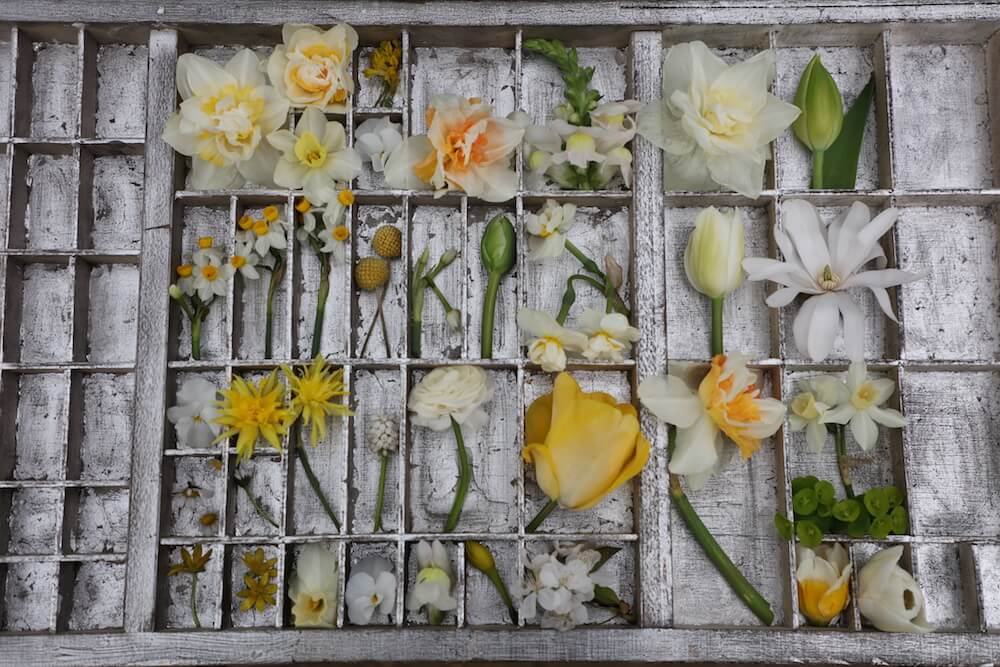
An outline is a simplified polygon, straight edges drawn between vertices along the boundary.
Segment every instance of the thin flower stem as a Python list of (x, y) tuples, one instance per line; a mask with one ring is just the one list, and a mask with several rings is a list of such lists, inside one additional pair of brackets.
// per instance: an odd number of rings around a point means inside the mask
[(327, 498), (321, 488), (320, 483), (314, 472), (307, 455), (305, 446), (297, 446), (298, 434), (298, 429), (294, 427), (291, 429), (289, 451), (296, 450), (309, 484), (320, 502), (324, 510), (334, 524), (338, 532), (342, 529), (338, 519)]
[(446, 313), (450, 312), (454, 309), (444, 294), (436, 284), (436, 283), (433, 279), (425, 277), (425, 283), (432, 291), (438, 299)]
[(198, 576), (197, 572), (191, 572), (191, 588), (190, 605), (193, 622), (196, 628), (201, 629), (201, 625), (197, 607), (197, 586)]
[(317, 256), (320, 262), (320, 280), (317, 295), (316, 309), (311, 348), (311, 358), (315, 358), (320, 351), (326, 302), (328, 297), (330, 286), (329, 280), (330, 274), (330, 259), (328, 255), (317, 251)]
[(383, 309), (380, 308), (378, 312), (378, 316), (381, 326), (386, 358), (390, 358), (393, 356), (389, 341), (389, 333)]
[(384, 301), (387, 289), (387, 286), (383, 286), (378, 297), (376, 312), (368, 329), (358, 356), (364, 356), (371, 336), (377, 321), (381, 315)]
[(266, 304), (265, 325), (265, 359), (271, 359), (273, 355), (273, 306), (274, 298), (285, 272), (285, 265), (284, 256), (276, 250), (272, 248), (271, 253), (274, 258), (274, 265), (271, 270)]
[(486, 573), (486, 575), (497, 591), (508, 610), (509, 615), (513, 624), (517, 625), (517, 615), (509, 590), (495, 566), (494, 568)]
[(410, 302), (411, 306), (410, 323), (410, 357), (417, 358), (421, 357), (422, 337), (422, 320), (424, 297), (424, 269), (428, 260), (427, 250), (419, 257), (413, 269), (411, 280), (411, 287)]
[(257, 498), (252, 493), (248, 485), (237, 483), (237, 486), (243, 490), (256, 513), (264, 520), (276, 528), (280, 529), (280, 525), (263, 506)]
[(570, 241), (567, 239), (565, 242), (565, 247), (583, 266), (586, 270), (598, 276), (603, 284), (605, 275), (601, 270), (598, 265)]
[[(589, 276), (582, 274), (575, 274), (570, 276), (567, 280), (566, 288), (563, 295), (560, 310), (556, 317), (557, 322), (562, 326), (568, 317), (570, 309), (575, 302), (576, 296), (576, 292), (572, 285), (572, 281), (582, 281), (590, 285), (600, 292), (605, 293), (605, 286), (597, 280)], [(630, 316), (627, 310), (618, 298), (617, 292), (612, 294), (616, 300), (615, 309), (627, 317)]]
[(201, 360), (201, 335), (202, 321), (206, 311), (200, 306), (196, 311), (191, 319), (191, 355), (193, 360)]
[[(693, 536), (702, 548), (706, 555), (736, 594), (753, 613), (766, 625), (771, 625), (775, 617), (769, 604), (742, 574), (708, 530), (687, 498), (681, 486), (679, 476), (670, 473), (670, 495), (672, 502)], [(676, 441), (676, 428), (671, 425), (668, 429), (668, 461), (672, 456)]]
[(524, 532), (531, 533), (535, 532), (544, 520), (555, 510), (558, 505), (557, 500), (550, 500), (538, 513), (526, 527)]
[(824, 165), (824, 159), (825, 155), (824, 151), (813, 151), (813, 168), (811, 184), (812, 189), (823, 189)]
[(373, 532), (377, 533), (382, 531), (382, 518), (388, 458), (388, 454), (384, 452), (380, 456), (380, 468), (376, 504), (374, 512), (374, 527)]
[(711, 357), (724, 353), (723, 336), (723, 313), (724, 297), (720, 296), (711, 298)]
[(460, 517), (471, 480), (471, 468), (460, 425), (451, 417), (452, 430), (455, 436), (459, 468), (459, 475), (455, 498), (444, 528), (444, 532), (453, 532), (457, 526)]
[(846, 448), (846, 426), (839, 424), (835, 426), (834, 435), (838, 467), (839, 473), (848, 498), (854, 498), (853, 482), (850, 469), (850, 463), (847, 457)]
[(500, 271), (491, 271), (489, 275), (482, 313), (481, 330), (481, 359), (491, 359), (493, 354), (493, 342), (495, 310), (498, 291), (502, 277)]

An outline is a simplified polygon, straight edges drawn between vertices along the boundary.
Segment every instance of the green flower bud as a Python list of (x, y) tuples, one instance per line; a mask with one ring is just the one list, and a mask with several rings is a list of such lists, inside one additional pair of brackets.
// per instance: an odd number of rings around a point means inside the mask
[(495, 569), (495, 562), (492, 554), (488, 547), (479, 542), (470, 540), (465, 542), (465, 549), (468, 562), (475, 568), (485, 573), (487, 573)]
[(177, 285), (171, 284), (168, 289), (169, 296), (173, 299), (178, 300), (182, 300), (184, 296), (183, 293)]
[(446, 267), (452, 263), (459, 254), (457, 249), (452, 247), (447, 249), (443, 254), (440, 260), (441, 267)]
[(840, 134), (844, 118), (842, 97), (832, 77), (822, 64), (818, 55), (815, 55), (806, 67), (801, 77), (795, 98), (795, 104), (802, 112), (792, 125), (797, 138), (812, 151), (825, 151), (831, 146)]
[(711, 298), (723, 297), (738, 288), (744, 280), (742, 265), (745, 251), (745, 238), (742, 217), (737, 209), (719, 210), (711, 206), (699, 212), (695, 220), (695, 228), (690, 237), (684, 254), (684, 265), (687, 277), (694, 289)]
[(507, 217), (503, 215), (498, 215), (489, 222), (481, 240), (481, 260), (487, 272), (503, 274), (511, 270), (516, 262), (515, 245), (515, 233), (512, 225)]

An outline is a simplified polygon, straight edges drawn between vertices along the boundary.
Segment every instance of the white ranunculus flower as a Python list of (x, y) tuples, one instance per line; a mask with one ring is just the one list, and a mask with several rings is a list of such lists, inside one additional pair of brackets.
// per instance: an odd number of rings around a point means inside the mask
[(320, 544), (306, 544), (296, 562), (296, 568), (289, 587), (289, 597), (293, 604), (292, 611), (295, 627), (334, 627), (337, 615), (338, 579), (338, 569), (336, 556)]
[(452, 595), (452, 581), (451, 564), (445, 547), (437, 540), (431, 543), (421, 540), (416, 547), (416, 554), (419, 570), (415, 584), (410, 588), (406, 601), (406, 608), (411, 611), (418, 611), (426, 606), (431, 617), (437, 612), (453, 611), (457, 606), (457, 602)]
[(285, 24), (282, 30), (283, 44), (276, 46), (267, 63), (267, 73), (272, 83), (296, 108), (315, 107), (323, 113), (346, 113), (348, 96), (355, 90), (351, 69), (353, 53), (358, 44), (358, 35), (352, 27), (346, 24), (339, 24), (325, 31), (310, 25)]
[(393, 123), (389, 117), (367, 119), (358, 126), (355, 132), (355, 147), (362, 156), (371, 162), (374, 171), (380, 173), (384, 171), (389, 155), (402, 143), (401, 124)]
[(896, 390), (896, 383), (889, 378), (873, 379), (868, 377), (866, 366), (863, 361), (852, 362), (849, 367), (846, 386), (849, 393), (849, 399), (823, 413), (821, 423), (850, 424), (851, 433), (855, 440), (864, 451), (869, 451), (876, 444), (878, 437), (878, 423), (890, 428), (902, 428), (907, 422), (900, 412), (894, 409), (881, 407), (892, 395)]
[(384, 558), (374, 556), (363, 559), (353, 567), (345, 589), (345, 601), (350, 622), (357, 625), (367, 625), (376, 612), (385, 615), (393, 612), (396, 598), (396, 581), (391, 564)]
[(556, 200), (548, 199), (538, 213), (525, 213), (525, 225), (530, 236), (528, 240), (530, 249), (529, 258), (534, 261), (556, 258), (562, 255), (565, 246), (566, 234), (573, 225), (576, 208), (575, 204), (569, 203), (559, 204)]
[(277, 185), (292, 189), (301, 189), (310, 203), (325, 204), (336, 199), (338, 193), (337, 182), (349, 182), (361, 172), (361, 158), (355, 150), (347, 146), (345, 129), (339, 122), (330, 120), (318, 109), (311, 107), (304, 111), (293, 132), (286, 129), (277, 130), (268, 135), (268, 142), (282, 154), (275, 167), (274, 180)]
[(517, 315), (518, 326), (527, 337), (528, 355), (532, 363), (538, 364), (546, 372), (559, 372), (565, 369), (568, 352), (582, 353), (587, 346), (588, 338), (583, 334), (560, 325), (552, 315), (543, 311), (527, 309), (520, 309)]
[(721, 298), (735, 290), (743, 283), (744, 273), (741, 265), (745, 251), (744, 224), (738, 208), (718, 210), (713, 205), (701, 211), (695, 218), (695, 227), (688, 240), (684, 255), (684, 267), (688, 280), (695, 290), (710, 298)]
[(619, 362), (624, 361), (624, 354), (630, 350), (634, 342), (639, 340), (640, 333), (637, 328), (630, 325), (627, 318), (622, 313), (604, 313), (595, 309), (587, 309), (579, 319), (580, 330), (589, 336), (588, 343), (582, 354), (589, 360), (607, 360)]
[(765, 162), (770, 156), (769, 144), (799, 116), (799, 108), (782, 101), (767, 91), (775, 75), (774, 52), (766, 50), (745, 61), (730, 65), (712, 53), (704, 43), (697, 41), (673, 46), (666, 55), (663, 68), (663, 98), (644, 107), (638, 117), (638, 133), (665, 151), (665, 182), (669, 190), (713, 190), (723, 186), (751, 198), (757, 198), (762, 190)]
[(179, 111), (171, 116), (164, 129), (163, 139), (178, 152), (192, 158), (189, 186), (196, 189), (217, 189), (239, 187), (246, 181), (266, 186), (271, 185), (277, 154), (264, 140), (267, 135), (280, 127), (287, 117), (288, 103), (273, 87), (266, 85), (266, 79), (260, 71), (258, 56), (246, 48), (235, 54), (223, 67), (206, 58), (192, 54), (181, 54), (177, 64), (177, 88), (182, 100)]
[[(890, 208), (872, 219), (867, 205), (856, 202), (845, 212), (827, 224), (821, 220), (814, 205), (802, 200), (789, 200), (781, 205), (781, 221), (774, 228), (774, 237), (785, 261), (767, 258), (746, 258), (742, 264), (750, 280), (769, 280), (783, 286), (767, 297), (766, 304), (774, 309), (789, 305), (800, 293), (809, 295), (794, 319), (793, 332), (798, 350), (815, 361), (822, 361), (829, 355), (842, 324), (848, 357), (851, 361), (864, 359), (864, 312), (848, 293), (851, 288), (870, 288), (885, 315), (896, 322), (887, 288), (912, 282), (923, 277), (927, 272), (914, 273), (897, 269), (885, 269), (886, 257), (878, 241), (896, 222), (898, 211)], [(863, 267), (873, 260), (877, 260), (878, 270), (864, 271)]]
[(435, 431), (444, 431), (451, 428), (451, 418), (466, 428), (475, 430), (485, 424), (489, 417), (481, 406), (492, 399), (495, 387), (492, 378), (482, 369), (476, 366), (461, 365), (439, 367), (428, 373), (410, 393), (408, 407), (412, 415), (411, 422)]
[(926, 621), (924, 597), (919, 586), (911, 574), (897, 564), (904, 550), (902, 544), (882, 550), (873, 556), (858, 574), (859, 591), (857, 603), (861, 614), (878, 629), (889, 632), (930, 632), (935, 628)]
[(211, 446), (221, 431), (221, 425), (214, 422), (218, 414), (216, 407), (218, 389), (212, 382), (200, 377), (191, 377), (182, 383), (177, 393), (177, 404), (167, 410), (167, 418), (175, 426), (178, 448), (206, 448)]

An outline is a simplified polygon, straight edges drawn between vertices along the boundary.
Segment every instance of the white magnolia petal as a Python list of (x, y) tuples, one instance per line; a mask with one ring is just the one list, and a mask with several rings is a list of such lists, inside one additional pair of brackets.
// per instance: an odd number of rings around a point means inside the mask
[(802, 200), (790, 200), (783, 203), (781, 208), (782, 218), (781, 227), (790, 237), (806, 272), (812, 277), (819, 275), (823, 269), (831, 264), (829, 252), (826, 239), (823, 234), (821, 221), (815, 207), (809, 202)]
[(827, 294), (809, 298), (810, 302), (815, 301), (816, 305), (811, 314), (806, 332), (806, 352), (813, 361), (821, 361), (827, 358), (831, 351), (838, 331), (840, 327), (840, 313), (837, 295), (833, 294)]
[(767, 297), (765, 301), (766, 305), (772, 308), (780, 308), (790, 304), (801, 291), (795, 287), (784, 287), (776, 291)]
[(863, 359), (865, 351), (865, 314), (847, 293), (836, 293), (840, 312), (843, 319), (843, 335), (847, 356), (852, 361)]

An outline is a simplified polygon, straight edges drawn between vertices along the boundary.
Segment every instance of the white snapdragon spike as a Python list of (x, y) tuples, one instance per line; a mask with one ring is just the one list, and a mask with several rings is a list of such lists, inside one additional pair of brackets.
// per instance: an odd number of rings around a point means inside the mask
[(338, 584), (337, 579), (338, 568), (336, 556), (321, 544), (306, 544), (296, 562), (296, 568), (289, 587), (289, 597), (293, 604), (292, 611), (295, 627), (334, 627), (337, 613)]
[(393, 123), (389, 117), (380, 117), (366, 120), (358, 126), (355, 132), (355, 147), (362, 157), (370, 162), (374, 171), (381, 174), (385, 169), (385, 164), (389, 156), (402, 143), (401, 124)]
[(277, 153), (263, 140), (267, 135), (280, 127), (287, 117), (289, 103), (276, 89), (267, 85), (257, 55), (246, 49), (237, 52), (224, 67), (198, 55), (184, 54), (178, 58), (176, 82), (182, 100), (179, 111), (168, 118), (162, 138), (179, 153), (192, 157), (192, 168), (188, 178), (190, 187), (197, 189), (217, 189), (239, 187), (246, 181), (266, 186), (272, 183)]
[(529, 258), (534, 261), (556, 258), (562, 255), (565, 246), (566, 234), (573, 226), (577, 206), (571, 203), (560, 204), (554, 200), (548, 199), (538, 213), (525, 213), (525, 226), (530, 236), (528, 240), (530, 249)]
[(527, 309), (520, 309), (517, 315), (518, 326), (526, 336), (528, 348), (528, 355), (531, 362), (539, 365), (546, 372), (559, 372), (565, 369), (567, 361), (567, 352), (583, 353), (589, 340), (586, 335), (560, 325), (553, 316), (543, 311)]
[[(790, 200), (781, 205), (781, 221), (774, 227), (774, 237), (785, 261), (766, 258), (746, 258), (742, 264), (750, 280), (769, 280), (782, 286), (767, 298), (766, 303), (773, 308), (785, 307), (801, 293), (808, 296), (795, 318), (793, 332), (797, 348), (814, 361), (824, 360), (831, 352), (837, 333), (842, 329), (848, 357), (852, 361), (864, 358), (864, 313), (848, 292), (853, 288), (869, 288), (886, 316), (895, 321), (887, 288), (912, 282), (925, 276), (926, 272), (915, 273), (897, 269), (885, 269), (886, 259), (878, 241), (896, 222), (898, 211), (889, 208), (871, 220), (869, 207), (856, 201), (846, 212), (827, 224), (822, 221), (813, 205), (803, 200)], [(878, 270), (862, 270), (872, 260), (877, 260)]]
[(177, 393), (177, 405), (170, 407), (167, 411), (167, 418), (175, 427), (178, 448), (209, 448), (221, 432), (221, 425), (214, 422), (218, 414), (216, 403), (218, 390), (212, 382), (200, 377), (190, 377), (182, 383)]
[(622, 313), (604, 313), (595, 309), (588, 309), (579, 317), (579, 325), (582, 332), (590, 337), (582, 354), (589, 360), (606, 360), (620, 362), (624, 360), (624, 356), (631, 348), (633, 343), (639, 340), (640, 334), (638, 329), (630, 325), (627, 318)]
[(467, 429), (475, 430), (486, 424), (489, 418), (482, 405), (492, 399), (495, 389), (494, 381), (483, 369), (475, 366), (463, 365), (440, 367), (429, 372), (411, 392), (408, 401), (408, 409), (412, 414), (411, 423), (437, 431), (444, 431), (450, 429), (452, 419)]
[(625, 186), (631, 189), (632, 183), (632, 152), (623, 146), (613, 148), (606, 153), (603, 160), (598, 169), (599, 180), (597, 187), (605, 187), (620, 171)]
[(591, 162), (600, 163), (604, 161), (604, 155), (598, 152), (595, 138), (581, 128), (565, 137), (564, 149), (552, 155), (552, 163), (557, 164), (568, 163), (575, 167), (586, 169)]
[(849, 401), (850, 393), (845, 383), (836, 377), (827, 375), (815, 378), (805, 383), (805, 390), (797, 394), (789, 405), (790, 410), (789, 423), (792, 433), (805, 430), (807, 443), (812, 453), (819, 453), (826, 442), (828, 431), (823, 418), (830, 409)]
[(229, 261), (234, 270), (240, 274), (245, 280), (256, 280), (260, 278), (260, 274), (256, 268), (260, 261), (260, 257), (254, 252), (254, 242), (251, 232), (237, 232), (235, 246)]
[(200, 300), (206, 303), (210, 301), (216, 296), (224, 296), (227, 291), (227, 282), (234, 274), (233, 266), (229, 262), (225, 262), (216, 254), (204, 254), (194, 257), (193, 281), (192, 285)]
[(345, 129), (339, 122), (327, 119), (324, 113), (311, 106), (304, 111), (293, 132), (283, 128), (267, 135), (268, 142), (283, 155), (275, 167), (274, 180), (277, 185), (292, 189), (302, 189), (306, 197), (313, 203), (327, 203), (335, 199), (338, 193), (337, 182), (349, 182), (361, 172), (361, 157), (354, 149), (347, 146)]
[(799, 115), (799, 108), (782, 101), (767, 91), (775, 75), (775, 57), (773, 51), (766, 50), (745, 61), (730, 65), (712, 53), (704, 43), (697, 41), (674, 45), (666, 55), (663, 67), (663, 99), (647, 104), (638, 115), (638, 133), (665, 151), (666, 185), (669, 190), (714, 190), (721, 186), (756, 199), (763, 188), (765, 162), (770, 156), (770, 142), (780, 135)]
[(869, 378), (865, 362), (852, 362), (848, 370), (846, 387), (849, 393), (849, 399), (837, 406), (826, 411), (821, 418), (822, 423), (849, 424), (852, 435), (863, 451), (870, 451), (878, 441), (878, 423), (890, 428), (902, 428), (907, 422), (900, 412), (894, 409), (881, 407), (892, 395), (896, 390), (896, 382), (887, 378), (875, 379)]
[(358, 44), (358, 33), (348, 24), (338, 24), (325, 31), (310, 25), (287, 24), (282, 27), (282, 44), (276, 46), (267, 63), (267, 73), (272, 83), (295, 108), (314, 107), (323, 112), (334, 113), (346, 113), (348, 96), (355, 90), (351, 69), (352, 55)]
[(421, 540), (416, 547), (417, 562), (420, 568), (414, 586), (410, 588), (406, 602), (406, 609), (416, 612), (425, 607), (430, 613), (451, 611), (457, 607), (457, 602), (452, 595), (452, 581), (451, 564), (444, 546), (437, 540), (431, 543)]
[(378, 414), (371, 417), (369, 421), (366, 434), (367, 438), (366, 443), (370, 451), (377, 455), (388, 454), (396, 451), (399, 443), (399, 422), (392, 416), (385, 414)]
[(903, 545), (899, 545), (877, 552), (858, 573), (859, 592), (857, 602), (861, 615), (878, 629), (889, 632), (930, 632), (935, 628), (926, 621), (924, 594), (911, 574), (897, 564), (903, 553)]
[(369, 557), (362, 560), (353, 567), (345, 589), (345, 601), (350, 622), (357, 625), (368, 625), (375, 613), (386, 615), (393, 612), (396, 598), (396, 581), (391, 564), (386, 559), (379, 557)]

